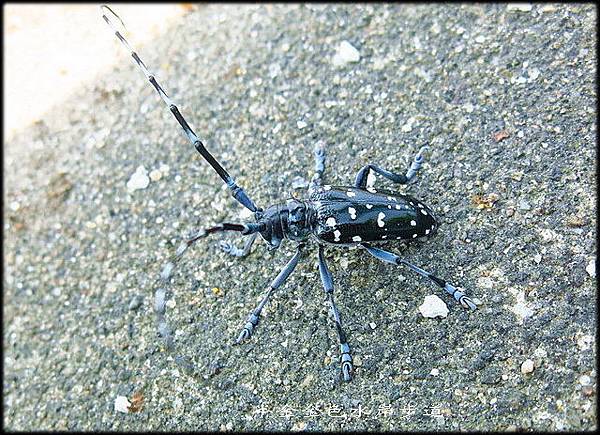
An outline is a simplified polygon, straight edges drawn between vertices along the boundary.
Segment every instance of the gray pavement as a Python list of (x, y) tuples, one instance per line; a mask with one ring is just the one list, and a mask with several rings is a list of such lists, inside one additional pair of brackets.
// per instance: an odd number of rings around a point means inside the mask
[[(154, 284), (163, 264), (189, 230), (224, 220), (240, 220), (244, 215), (206, 163), (197, 157), (149, 84), (115, 41), (121, 65), (80, 91), (4, 147), (4, 426), (12, 430), (364, 430), (590, 430), (596, 427), (596, 281), (591, 268), (596, 257), (596, 29), (596, 8), (591, 5), (449, 5), (315, 5), (210, 5), (193, 9), (165, 37), (137, 49), (210, 149), (262, 207), (284, 199), (311, 177), (313, 144), (324, 140), (328, 154), (325, 181), (332, 184), (350, 184), (359, 168), (370, 161), (403, 173), (419, 146), (431, 145), (428, 159), (409, 191), (432, 207), (443, 221), (437, 235), (426, 243), (389, 246), (391, 250), (463, 288), (482, 303), (477, 311), (467, 312), (413, 272), (382, 263), (360, 250), (328, 249), (327, 255), (336, 286), (336, 298), (356, 361), (356, 378), (350, 383), (340, 383), (337, 340), (318, 276), (315, 245), (267, 306), (259, 327), (248, 344), (231, 346), (266, 285), (295, 250), (291, 242), (270, 253), (262, 243), (243, 261), (228, 257), (218, 249), (216, 237), (204, 241), (188, 253), (174, 275), (166, 315), (175, 331), (175, 351), (169, 353), (158, 337), (153, 305)], [(446, 318), (424, 319), (417, 308), (430, 293), (441, 296), (451, 310)], [(147, 187), (129, 192), (127, 183), (140, 165), (153, 174)], [(346, 41), (361, 54), (358, 62), (333, 62), (341, 41)], [(143, 395), (140, 412), (115, 412), (115, 399)]]

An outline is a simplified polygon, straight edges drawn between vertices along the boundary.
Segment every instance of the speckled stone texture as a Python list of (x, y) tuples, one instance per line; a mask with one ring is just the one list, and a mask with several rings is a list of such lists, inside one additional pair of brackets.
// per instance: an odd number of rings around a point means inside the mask
[[(266, 206), (303, 190), (312, 173), (314, 143), (324, 140), (328, 155), (325, 182), (350, 185), (360, 167), (371, 162), (404, 173), (421, 145), (431, 145), (427, 160), (409, 192), (433, 208), (442, 221), (438, 234), (426, 243), (388, 246), (391, 250), (459, 286), (483, 303), (476, 312), (466, 311), (428, 281), (403, 268), (386, 265), (360, 250), (328, 249), (326, 254), (336, 287), (335, 296), (356, 362), (356, 377), (350, 384), (340, 382), (337, 339), (318, 276), (314, 244), (288, 281), (270, 301), (251, 340), (242, 346), (231, 346), (265, 288), (295, 250), (289, 242), (273, 253), (261, 244), (244, 260), (228, 257), (217, 247), (218, 237), (207, 239), (186, 254), (173, 277), (166, 315), (175, 332), (175, 351), (169, 354), (157, 334), (153, 295), (160, 268), (189, 230), (221, 221), (248, 219), (207, 164), (197, 156), (150, 85), (115, 39), (114, 50), (122, 62), (4, 146), (4, 426), (11, 430), (515, 430), (590, 430), (596, 427), (596, 280), (586, 269), (596, 259), (596, 8), (592, 5), (538, 5), (516, 8), (505, 5), (211, 5), (192, 8), (169, 33), (137, 50), (204, 141), (259, 205)], [(441, 296), (451, 310), (446, 318), (424, 319), (417, 308), (430, 293)], [(136, 391), (144, 397), (140, 412), (124, 414), (113, 409), (118, 395), (132, 399)], [(142, 164), (151, 178), (148, 187), (129, 191), (127, 182)], [(359, 51), (358, 62), (333, 61), (343, 40)], [(393, 187), (379, 178), (375, 185)], [(98, 38), (114, 38), (108, 30)]]

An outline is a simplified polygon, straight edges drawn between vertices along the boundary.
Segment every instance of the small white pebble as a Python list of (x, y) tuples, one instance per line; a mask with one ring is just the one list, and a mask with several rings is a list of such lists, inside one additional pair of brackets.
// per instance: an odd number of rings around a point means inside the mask
[(162, 177), (162, 173), (158, 170), (154, 169), (156, 170), (152, 170), (149, 175), (150, 179), (155, 182), (160, 180)]
[(336, 218), (330, 217), (326, 220), (326, 225), (331, 226), (329, 227), (334, 227), (337, 223), (335, 219)]
[(141, 189), (145, 189), (149, 185), (150, 181), (149, 176), (148, 178), (147, 172), (144, 166), (139, 166), (134, 174), (132, 174), (127, 184), (127, 189), (131, 192)]
[(307, 125), (307, 123), (303, 121), (298, 121), (297, 124), (298, 129), (302, 129), (306, 127)]
[(376, 181), (376, 175), (372, 172), (374, 171), (369, 171), (369, 173), (367, 177), (366, 187), (373, 187), (373, 186)]
[(360, 54), (358, 50), (347, 41), (343, 40), (339, 45), (335, 54), (332, 59), (332, 63), (336, 66), (340, 66), (349, 63), (354, 62), (358, 62), (360, 59)]
[(530, 81), (534, 81), (535, 80), (539, 77), (540, 73), (539, 69), (535, 68), (532, 68), (528, 69), (528, 74)]
[(507, 4), (507, 11), (527, 12), (531, 11), (533, 7), (532, 4), (526, 3), (511, 3)]
[(438, 376), (439, 374), (439, 370), (437, 368), (433, 368), (430, 373), (430, 375), (434, 376)]
[(590, 376), (586, 375), (582, 375), (579, 379), (579, 383), (583, 386), (586, 386), (591, 385), (592, 382)]
[(115, 411), (124, 413), (128, 413), (129, 411), (129, 406), (131, 406), (131, 404), (125, 396), (119, 396), (115, 399), (114, 406)]
[(446, 318), (449, 312), (449, 311), (446, 305), (442, 299), (435, 295), (430, 295), (425, 297), (423, 304), (418, 307), (420, 312), (424, 317), (429, 318), (441, 317)]
[(590, 276), (595, 277), (596, 275), (595, 262), (595, 258), (592, 258), (586, 267), (586, 271)]
[(521, 372), (524, 374), (532, 373), (534, 370), (534, 362), (530, 359), (526, 359), (521, 365)]
[(370, 322), (369, 325), (372, 330), (376, 329), (376, 324), (374, 322)]

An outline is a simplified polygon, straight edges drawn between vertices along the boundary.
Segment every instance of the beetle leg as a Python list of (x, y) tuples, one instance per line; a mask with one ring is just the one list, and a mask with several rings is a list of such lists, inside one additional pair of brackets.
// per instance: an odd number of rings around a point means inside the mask
[(286, 280), (295, 268), (297, 266), (304, 244), (299, 244), (296, 253), (289, 261), (284, 268), (272, 282), (267, 292), (258, 305), (250, 314), (247, 319), (244, 327), (236, 341), (237, 345), (251, 336), (258, 323), (260, 314), (266, 303), (275, 290), (281, 286)]
[(438, 285), (448, 293), (465, 308), (476, 309), (477, 306), (472, 299), (467, 296), (460, 290), (451, 284), (420, 268), (402, 259), (396, 255), (378, 248), (374, 248), (367, 244), (362, 243), (361, 246), (367, 250), (370, 254), (383, 261), (398, 265), (402, 264), (408, 267), (412, 270), (420, 275), (430, 279)]
[(315, 158), (315, 166), (314, 168), (315, 172), (312, 177), (309, 186), (309, 190), (313, 190), (317, 187), (321, 185), (322, 181), (322, 177), (325, 167), (325, 157), (326, 155), (323, 141), (318, 141), (313, 150)]
[(346, 336), (342, 328), (339, 312), (333, 299), (333, 293), (334, 289), (331, 274), (328, 269), (323, 254), (323, 246), (319, 244), (319, 270), (324, 289), (327, 295), (330, 305), (331, 310), (333, 315), (340, 343), (341, 361), (341, 368), (344, 381), (351, 381), (353, 374), (353, 370), (352, 358)]
[(371, 164), (366, 165), (361, 168), (358, 173), (355, 180), (355, 187), (364, 189), (366, 188), (368, 176), (371, 170), (379, 174), (395, 183), (402, 184), (408, 184), (416, 175), (416, 174), (421, 167), (424, 160), (424, 156), (423, 154), (429, 147), (425, 146), (422, 147), (414, 158), (409, 169), (405, 175), (393, 173), (378, 166)]
[(232, 256), (239, 257), (243, 257), (247, 256), (250, 252), (251, 248), (257, 237), (259, 233), (253, 233), (246, 241), (242, 250), (231, 243), (224, 240), (219, 241), (219, 245), (221, 249), (227, 253)]

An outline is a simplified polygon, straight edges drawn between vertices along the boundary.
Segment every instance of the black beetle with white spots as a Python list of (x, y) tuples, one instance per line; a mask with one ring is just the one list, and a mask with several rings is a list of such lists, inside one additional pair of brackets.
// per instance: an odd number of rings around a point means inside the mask
[(189, 247), (209, 234), (227, 231), (235, 231), (249, 237), (242, 249), (221, 240), (220, 247), (231, 256), (242, 257), (248, 255), (258, 235), (273, 249), (277, 249), (285, 238), (297, 243), (297, 250), (295, 254), (272, 282), (258, 306), (250, 313), (236, 343), (249, 339), (257, 326), (261, 312), (270, 297), (286, 280), (296, 267), (308, 242), (315, 241), (318, 245), (318, 261), (320, 276), (333, 316), (339, 339), (341, 358), (341, 371), (344, 381), (352, 380), (354, 370), (350, 348), (342, 326), (340, 315), (333, 298), (334, 286), (324, 255), (325, 246), (359, 246), (378, 259), (394, 264), (406, 266), (421, 276), (428, 278), (443, 289), (465, 308), (476, 309), (476, 304), (459, 289), (442, 279), (410, 263), (394, 254), (372, 245), (396, 240), (407, 242), (435, 234), (438, 224), (430, 208), (411, 196), (374, 188), (367, 185), (368, 176), (372, 171), (395, 183), (408, 184), (415, 176), (422, 165), (427, 147), (421, 147), (405, 175), (394, 173), (372, 164), (364, 166), (358, 173), (353, 186), (331, 186), (322, 184), (326, 151), (319, 144), (315, 148), (315, 172), (310, 181), (307, 198), (303, 200), (291, 198), (284, 203), (269, 206), (265, 209), (256, 206), (247, 194), (209, 152), (149, 70), (106, 14), (113, 16), (124, 26), (119, 17), (107, 6), (103, 5), (101, 9), (103, 18), (126, 48), (180, 125), (194, 147), (219, 175), (237, 201), (253, 213), (255, 222), (245, 223), (222, 223), (196, 232), (181, 244), (174, 255), (164, 267), (159, 278), (160, 285), (155, 295), (155, 308), (158, 318), (158, 329), (170, 349), (173, 345), (172, 332), (165, 319), (166, 303), (166, 287), (178, 262)]

